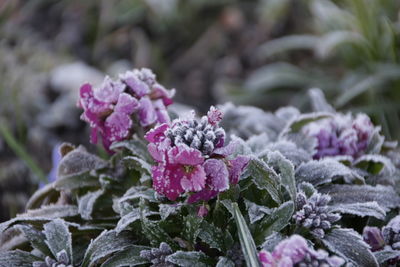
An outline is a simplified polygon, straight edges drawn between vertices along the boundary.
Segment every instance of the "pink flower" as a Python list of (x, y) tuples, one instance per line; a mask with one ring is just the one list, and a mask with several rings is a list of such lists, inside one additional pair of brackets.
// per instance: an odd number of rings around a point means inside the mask
[[(78, 104), (84, 111), (81, 118), (90, 124), (91, 130), (91, 143), (97, 143), (98, 134), (102, 137), (104, 147), (109, 151), (109, 148), (112, 143), (130, 138), (133, 133), (134, 126), (143, 127), (146, 131), (150, 127), (160, 123), (166, 123), (170, 122), (169, 116), (166, 107), (172, 103), (172, 98), (174, 94), (175, 90), (167, 90), (161, 85), (156, 82), (154, 73), (147, 69), (129, 71), (120, 75), (120, 79), (114, 80), (107, 76), (99, 87), (94, 88), (89, 84), (84, 84), (80, 90), (80, 98)], [(140, 125), (133, 125), (137, 120)]]
[(272, 253), (267, 251), (263, 250), (259, 253), (259, 259), (262, 267), (282, 267), (305, 266), (311, 266), (311, 263), (316, 264), (316, 263), (320, 266), (325, 266), (338, 267), (344, 264), (344, 260), (340, 258), (335, 256), (329, 257), (329, 255), (326, 251), (322, 250), (315, 251), (313, 248), (308, 247), (307, 242), (304, 238), (298, 235), (294, 235), (289, 238), (282, 241), (275, 247)]
[(222, 115), (219, 111), (213, 109), (207, 114), (212, 117), (205, 116), (198, 121), (194, 118), (183, 119), (179, 119), (169, 124), (163, 124), (149, 131), (145, 137), (150, 143), (147, 149), (158, 165), (153, 168), (153, 186), (158, 193), (163, 195), (172, 200), (174, 200), (185, 193), (189, 193), (188, 203), (192, 203), (202, 200), (206, 201), (214, 197), (220, 192), (227, 190), (231, 183), (237, 183), (242, 172), (248, 162), (248, 157), (242, 156), (232, 159), (228, 158), (234, 151), (235, 146), (230, 145), (223, 147), (225, 136), (224, 130), (218, 125)]

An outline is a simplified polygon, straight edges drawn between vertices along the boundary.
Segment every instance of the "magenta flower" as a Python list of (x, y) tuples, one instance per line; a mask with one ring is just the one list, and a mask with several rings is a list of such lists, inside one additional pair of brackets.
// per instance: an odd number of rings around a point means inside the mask
[(249, 159), (244, 156), (240, 156), (230, 159), (235, 149), (235, 144), (230, 144), (224, 147), (225, 137), (225, 133), (223, 129), (218, 126), (219, 122), (222, 118), (222, 113), (218, 110), (212, 107), (207, 116), (202, 117), (199, 121), (192, 117), (185, 119), (178, 119), (169, 124), (165, 123), (148, 132), (145, 137), (150, 143), (147, 150), (158, 164), (152, 168), (153, 186), (156, 191), (171, 200), (175, 200), (185, 193), (189, 193), (188, 203), (192, 203), (202, 200), (206, 201), (214, 197), (220, 192), (227, 190), (231, 184), (236, 184)]
[(272, 253), (267, 251), (263, 250), (259, 253), (259, 259), (262, 267), (277, 267), (310, 266), (326, 266), (337, 267), (343, 265), (345, 261), (343, 259), (336, 256), (329, 257), (329, 255), (326, 251), (319, 249), (321, 250), (316, 251), (312, 248), (308, 247), (307, 242), (304, 238), (298, 235), (294, 235), (289, 238), (282, 241), (275, 247)]
[(338, 114), (333, 117), (311, 123), (304, 127), (303, 130), (306, 135), (312, 136), (317, 139), (317, 150), (314, 156), (315, 159), (319, 159), (324, 157), (331, 156), (347, 155), (356, 158), (364, 154), (375, 131), (375, 128), (367, 115), (363, 114), (359, 114), (354, 118), (350, 115), (342, 115)]
[[(91, 84), (84, 84), (80, 90), (80, 98), (78, 104), (84, 111), (81, 118), (90, 124), (91, 130), (91, 143), (97, 143), (98, 134), (102, 137), (102, 141), (105, 148), (109, 150), (110, 145), (115, 142), (127, 139), (133, 134), (135, 126), (147, 128), (160, 123), (168, 123), (170, 120), (166, 108), (168, 105), (172, 104), (172, 98), (174, 94), (174, 90), (167, 90), (161, 85), (156, 82), (154, 73), (147, 69), (128, 71), (120, 76), (120, 80), (113, 80), (107, 76), (99, 87), (92, 88)], [(134, 125), (135, 120), (139, 122), (139, 125)]]

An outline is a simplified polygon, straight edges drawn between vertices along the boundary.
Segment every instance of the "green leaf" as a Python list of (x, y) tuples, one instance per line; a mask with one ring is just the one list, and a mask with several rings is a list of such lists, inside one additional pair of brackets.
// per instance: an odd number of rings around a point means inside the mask
[(198, 235), (201, 240), (206, 243), (212, 248), (215, 248), (221, 251), (226, 251), (225, 240), (225, 235), (224, 231), (217, 227), (212, 224), (208, 223), (207, 221), (203, 221), (201, 225), (201, 230)]
[(270, 215), (272, 211), (273, 210), (269, 208), (264, 206), (258, 205), (252, 202), (245, 199), (244, 200), (248, 214), (250, 221), (251, 224), (253, 224), (258, 221), (262, 219), (265, 215)]
[(225, 257), (220, 257), (218, 262), (216, 266), (217, 267), (235, 267), (235, 263), (229, 259)]
[(314, 49), (319, 39), (320, 38), (313, 35), (290, 35), (279, 38), (274, 39), (264, 44), (258, 49), (257, 54), (264, 58), (268, 58), (277, 54), (283, 53), (284, 52), (288, 52), (292, 50), (305, 49)]
[(128, 168), (136, 170), (140, 172), (144, 172), (148, 174), (151, 174), (151, 167), (153, 166), (146, 161), (139, 157), (135, 156), (127, 156), (123, 158), (123, 161)]
[(354, 162), (354, 165), (359, 168), (361, 168), (367, 171), (372, 174), (378, 174), (382, 173), (383, 170), (386, 170), (389, 175), (393, 175), (395, 173), (396, 169), (396, 168), (390, 159), (384, 156), (380, 155), (363, 155)]
[(204, 267), (211, 266), (210, 261), (210, 259), (202, 252), (195, 251), (191, 252), (178, 251), (166, 257), (166, 260), (170, 262), (179, 266), (185, 267), (189, 266), (198, 267)]
[(175, 214), (180, 210), (182, 206), (179, 204), (159, 204), (159, 209), (160, 215), (162, 219), (163, 220), (167, 219), (170, 215)]
[(105, 260), (113, 254), (121, 251), (131, 246), (135, 241), (130, 237), (129, 233), (122, 233), (118, 235), (115, 230), (104, 230), (96, 239), (92, 240), (85, 254), (81, 267), (87, 267), (96, 266), (101, 260)]
[(16, 228), (24, 234), (24, 235), (29, 241), (32, 247), (39, 250), (40, 251), (45, 255), (51, 255), (52, 253), (47, 245), (45, 241), (45, 235), (40, 231), (30, 225), (17, 225)]
[(16, 250), (12, 251), (0, 251), (0, 267), (9, 267), (13, 266), (24, 267), (32, 267), (33, 262), (38, 261), (42, 261), (42, 259), (35, 256), (27, 252), (19, 250)]
[(355, 215), (363, 217), (368, 216), (374, 217), (378, 219), (384, 220), (386, 216), (386, 212), (379, 206), (377, 202), (373, 201), (369, 202), (359, 203), (350, 203), (346, 204), (342, 203), (337, 205), (333, 205), (328, 208), (333, 212), (337, 212)]
[(79, 199), (78, 202), (79, 207), (78, 208), (82, 218), (86, 220), (91, 220), (94, 207), (95, 204), (98, 199), (104, 192), (103, 190), (98, 190), (93, 192), (89, 192)]
[(260, 265), (258, 259), (258, 255), (255, 244), (250, 232), (244, 219), (237, 204), (238, 203), (233, 203), (232, 205), (234, 213), (234, 218), (236, 222), (239, 237), (244, 257), (248, 267), (260, 267)]
[(284, 228), (289, 222), (293, 214), (294, 210), (294, 205), (293, 201), (289, 201), (284, 203), (273, 211), (270, 215), (266, 217), (260, 222), (256, 226), (255, 233), (256, 239), (255, 237), (256, 244), (260, 245), (264, 242), (266, 238), (274, 232), (278, 232)]
[(327, 118), (333, 116), (329, 113), (323, 112), (317, 112), (313, 113), (303, 114), (301, 115), (296, 117), (289, 122), (283, 131), (282, 129), (281, 136), (285, 135), (289, 133), (294, 133), (298, 132), (306, 125), (312, 122)]
[(121, 219), (119, 220), (115, 229), (117, 233), (119, 233), (127, 228), (128, 226), (136, 221), (140, 220), (141, 216), (141, 212), (139, 208), (133, 208), (131, 212), (121, 217)]
[(140, 257), (140, 252), (143, 250), (147, 250), (151, 249), (150, 247), (133, 245), (123, 250), (118, 252), (114, 255), (105, 261), (101, 266), (102, 267), (129, 267), (141, 265), (149, 263), (148, 260)]
[(177, 247), (176, 246), (176, 245), (168, 234), (168, 233), (164, 231), (158, 222), (148, 220), (145, 216), (144, 212), (142, 210), (141, 215), (141, 219), (142, 231), (144, 235), (149, 241), (153, 246), (158, 247), (161, 242), (165, 242), (173, 248)]
[(197, 238), (201, 230), (201, 227), (203, 219), (197, 215), (191, 214), (185, 217), (184, 218), (184, 222), (183, 237), (192, 244), (195, 244)]
[(384, 250), (374, 252), (374, 255), (377, 260), (379, 264), (385, 264), (388, 260), (400, 257), (400, 251), (398, 250), (394, 250), (390, 248), (389, 248), (382, 249)]
[(351, 229), (346, 229), (336, 228), (331, 231), (321, 240), (328, 248), (332, 252), (355, 264), (357, 266), (372, 266), (370, 267), (379, 266), (374, 256), (370, 250), (368, 245), (364, 242), (362, 237), (358, 233)]
[(36, 191), (35, 192), (30, 198), (27, 203), (26, 205), (26, 209), (32, 209), (39, 208), (41, 205), (43, 200), (47, 198), (47, 197), (51, 197), (59, 195), (59, 192), (56, 191), (53, 183), (49, 183), (44, 186)]
[(60, 219), (56, 219), (44, 225), (44, 233), (46, 237), (46, 243), (56, 259), (58, 253), (65, 250), (71, 262), (73, 262), (72, 251), (72, 238), (68, 228), (64, 220)]
[(123, 148), (128, 149), (131, 153), (132, 154), (143, 159), (148, 162), (152, 162), (152, 159), (148, 152), (146, 144), (141, 140), (135, 137), (132, 139), (119, 142), (113, 143), (110, 148), (114, 150), (116, 149)]
[(247, 177), (250, 176), (254, 182), (257, 187), (262, 190), (266, 190), (270, 195), (273, 200), (277, 203), (281, 203), (281, 198), (279, 189), (279, 177), (273, 169), (268, 166), (265, 162), (256, 158), (252, 158), (249, 163), (246, 169), (245, 174)]

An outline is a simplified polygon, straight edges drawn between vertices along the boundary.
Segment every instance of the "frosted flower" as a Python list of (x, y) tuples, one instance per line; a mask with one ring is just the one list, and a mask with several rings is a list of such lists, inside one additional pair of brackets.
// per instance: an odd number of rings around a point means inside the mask
[(371, 246), (371, 250), (373, 251), (377, 251), (382, 249), (385, 245), (385, 240), (384, 240), (380, 229), (376, 227), (372, 227), (366, 226), (363, 230), (363, 238), (365, 242)]
[(150, 266), (157, 267), (171, 267), (176, 266), (172, 263), (167, 261), (166, 257), (172, 254), (173, 252), (169, 245), (167, 243), (163, 242), (162, 242), (159, 247), (160, 248), (153, 248), (150, 250), (142, 250), (140, 253), (140, 257), (144, 258), (150, 261), (153, 264)]
[(382, 228), (382, 235), (384, 240), (386, 244), (391, 246), (394, 249), (399, 250), (400, 248), (400, 215), (392, 219), (386, 226)]
[(297, 266), (295, 267), (318, 266), (337, 267), (344, 264), (344, 260), (340, 258), (335, 256), (329, 257), (329, 255), (326, 251), (320, 250), (316, 251), (312, 248), (308, 247), (307, 242), (304, 238), (298, 235), (294, 235), (289, 238), (282, 241), (275, 247), (272, 253), (267, 251), (263, 250), (259, 253), (259, 259), (262, 267), (290, 267)]
[(225, 132), (219, 125), (222, 115), (217, 109), (211, 108), (210, 112), (199, 120), (195, 120), (194, 116), (184, 119), (178, 119), (169, 124), (163, 124), (148, 132), (145, 137), (150, 143), (147, 150), (158, 164), (152, 168), (153, 186), (158, 193), (165, 196), (171, 200), (175, 200), (184, 193), (194, 193), (189, 196), (188, 202), (191, 203), (203, 200), (208, 200), (214, 197), (219, 193), (228, 189), (230, 183), (237, 183), (242, 172), (248, 162), (248, 157), (240, 156), (233, 159), (229, 157), (235, 150), (235, 146), (234, 142), (224, 147)]
[[(81, 119), (89, 123), (91, 128), (91, 143), (97, 143), (98, 134), (102, 137), (104, 147), (108, 150), (111, 144), (115, 142), (127, 139), (132, 135), (134, 126), (147, 128), (158, 123), (165, 123), (170, 121), (166, 108), (168, 105), (172, 104), (172, 97), (175, 90), (167, 90), (161, 85), (156, 82), (154, 73), (147, 69), (129, 71), (120, 75), (120, 79), (114, 80), (107, 76), (99, 87), (92, 88), (91, 84), (84, 84), (80, 89), (80, 98), (78, 104), (84, 111), (81, 117)], [(134, 125), (136, 120), (140, 125)]]
[(371, 121), (367, 115), (363, 114), (359, 114), (354, 118), (350, 115), (344, 115), (338, 114), (333, 117), (310, 123), (303, 128), (304, 133), (317, 139), (317, 151), (313, 158), (318, 159), (329, 156), (348, 155), (356, 158), (360, 156), (364, 153), (368, 146), (375, 129)]
[(57, 261), (47, 256), (43, 262), (37, 261), (38, 262), (33, 262), (32, 266), (35, 267), (72, 267), (68, 255), (65, 250), (63, 250), (56, 254)]
[(340, 220), (341, 216), (339, 214), (331, 212), (329, 210), (328, 204), (330, 200), (330, 196), (325, 194), (315, 193), (308, 199), (303, 192), (297, 193), (296, 204), (296, 212), (293, 216), (293, 218), (297, 224), (309, 229), (313, 234), (319, 238), (323, 238), (325, 234), (325, 231), (331, 228), (333, 223)]

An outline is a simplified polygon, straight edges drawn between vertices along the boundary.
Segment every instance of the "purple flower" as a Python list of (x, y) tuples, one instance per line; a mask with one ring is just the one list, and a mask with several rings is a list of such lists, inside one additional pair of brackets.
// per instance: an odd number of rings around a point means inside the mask
[[(120, 79), (114, 80), (107, 76), (99, 87), (94, 88), (89, 84), (84, 84), (80, 90), (80, 98), (78, 104), (84, 111), (81, 118), (90, 124), (91, 130), (91, 143), (97, 143), (98, 134), (102, 137), (103, 145), (108, 151), (111, 144), (115, 142), (127, 139), (133, 134), (134, 126), (147, 128), (160, 123), (165, 123), (170, 121), (166, 108), (168, 105), (172, 104), (172, 98), (174, 94), (174, 90), (167, 90), (161, 85), (156, 82), (154, 73), (147, 69), (129, 71), (120, 75)], [(136, 120), (141, 125), (134, 125)]]
[(315, 159), (318, 159), (329, 156), (348, 155), (356, 158), (360, 156), (364, 153), (368, 146), (374, 132), (375, 128), (367, 115), (363, 114), (359, 114), (354, 118), (350, 115), (344, 115), (338, 114), (333, 117), (311, 123), (304, 127), (303, 130), (306, 135), (312, 136), (317, 139), (317, 150), (314, 156)]
[(377, 251), (382, 249), (385, 245), (385, 242), (382, 235), (381, 230), (377, 227), (372, 227), (366, 226), (363, 230), (363, 238), (365, 242), (371, 246), (371, 250), (373, 251)]
[(229, 158), (235, 149), (233, 144), (224, 147), (225, 133), (223, 129), (218, 125), (222, 115), (218, 109), (211, 108), (210, 112), (199, 120), (196, 120), (193, 116), (186, 119), (178, 119), (169, 124), (162, 124), (148, 132), (145, 137), (150, 143), (147, 150), (158, 164), (152, 168), (153, 186), (158, 193), (165, 196), (171, 200), (175, 200), (184, 193), (189, 193), (188, 203), (193, 203), (202, 200), (206, 201), (214, 197), (220, 192), (227, 190), (230, 184), (237, 183), (242, 172), (248, 162), (248, 158), (244, 156), (239, 156), (233, 159)]
[(310, 266), (330, 266), (334, 267), (344, 265), (344, 260), (336, 256), (329, 257), (329, 255), (326, 251), (322, 250), (315, 251), (313, 248), (308, 247), (307, 242), (304, 238), (298, 235), (294, 235), (289, 238), (282, 241), (275, 247), (272, 253), (267, 251), (263, 250), (259, 253), (259, 259), (263, 267), (290, 267), (297, 266), (295, 267)]

